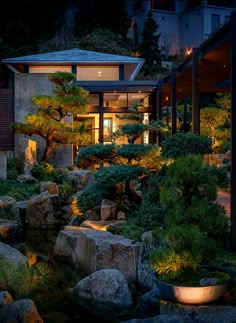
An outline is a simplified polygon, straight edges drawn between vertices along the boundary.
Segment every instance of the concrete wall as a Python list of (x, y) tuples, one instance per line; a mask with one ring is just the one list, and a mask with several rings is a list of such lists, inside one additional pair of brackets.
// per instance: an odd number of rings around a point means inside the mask
[(181, 18), (181, 27), (180, 27), (182, 38), (181, 36), (181, 40), (180, 49), (187, 48), (191, 48), (195, 47), (199, 45), (203, 42), (204, 31), (203, 30), (203, 13), (202, 11), (199, 7), (198, 9), (191, 10), (183, 14)]
[(166, 55), (174, 55), (178, 53), (179, 52), (180, 44), (180, 19), (178, 15), (174, 12), (163, 11), (153, 10), (153, 17), (159, 26), (158, 30), (161, 34), (160, 41), (160, 48), (162, 49), (162, 53)]
[[(199, 6), (187, 11), (185, 11), (187, 4), (187, 0), (176, 0), (176, 11), (152, 10), (153, 16), (159, 26), (159, 31), (161, 34), (160, 41), (160, 45), (162, 48), (162, 53), (166, 55), (174, 55), (179, 53), (182, 48), (190, 48), (199, 46), (202, 42), (208, 38), (212, 32), (212, 26), (211, 24), (212, 14), (216, 14), (220, 15), (220, 25), (225, 24), (225, 16), (229, 16), (233, 9), (216, 6), (204, 5)], [(134, 39), (134, 25), (137, 25), (138, 40), (141, 41), (141, 34), (145, 23), (145, 19), (149, 10), (151, 9), (151, 1), (145, 0), (144, 3), (144, 9), (132, 15), (131, 5), (128, 9), (130, 11), (128, 12), (132, 19), (131, 27), (128, 34), (130, 38)]]
[[(39, 95), (52, 95), (54, 86), (54, 84), (48, 80), (48, 74), (31, 74), (27, 73), (23, 74), (15, 74), (15, 121), (19, 122), (23, 121), (25, 115), (35, 113), (38, 109), (32, 103), (32, 97)], [(57, 167), (64, 167), (72, 165), (72, 145), (67, 145), (67, 146), (59, 148), (53, 155), (50, 161)], [(38, 162), (41, 158), (44, 150), (45, 145), (45, 141), (41, 137), (37, 136), (32, 136), (32, 140), (33, 139), (37, 141), (37, 158)], [(15, 149), (16, 157), (18, 157), (18, 153), (19, 141), (22, 136), (18, 135), (15, 138)]]

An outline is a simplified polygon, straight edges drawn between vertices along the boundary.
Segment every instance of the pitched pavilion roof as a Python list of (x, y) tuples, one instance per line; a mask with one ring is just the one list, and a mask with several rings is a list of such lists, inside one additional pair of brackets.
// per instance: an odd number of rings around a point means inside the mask
[(115, 55), (111, 54), (92, 51), (82, 50), (75, 48), (73, 49), (46, 53), (31, 55), (9, 58), (2, 59), (2, 63), (10, 65), (13, 64), (36, 65), (53, 65), (60, 64), (69, 65), (73, 64), (86, 65), (99, 65), (124, 64), (130, 71), (131, 79), (133, 79), (138, 73), (144, 63), (144, 59), (129, 56)]
[(102, 53), (93, 51), (81, 50), (77, 48), (73, 49), (46, 53), (9, 58), (3, 59), (2, 62), (5, 63), (50, 63), (54, 62), (61, 63), (97, 63), (101, 62), (110, 63), (137, 63), (142, 64), (144, 63), (144, 59), (129, 56), (115, 55), (106, 53)]

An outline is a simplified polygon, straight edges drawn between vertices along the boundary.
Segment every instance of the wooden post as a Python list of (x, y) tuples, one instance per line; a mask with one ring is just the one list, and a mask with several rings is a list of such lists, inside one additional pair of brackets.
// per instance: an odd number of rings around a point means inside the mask
[[(161, 79), (158, 84), (157, 102), (157, 120), (162, 120), (162, 86), (163, 84)], [(160, 146), (162, 139), (161, 133), (159, 130), (157, 133), (157, 137), (156, 141), (158, 146)]]
[(183, 125), (184, 127), (184, 131), (186, 134), (187, 130), (187, 99), (185, 96), (184, 101), (184, 106), (183, 117), (184, 125)]
[(235, 92), (236, 86), (236, 41), (235, 33), (236, 27), (236, 11), (233, 11), (231, 15), (230, 29), (231, 37), (231, 76), (230, 74), (231, 80), (231, 247), (235, 252), (236, 248), (236, 155), (235, 157), (236, 149), (236, 127), (235, 129), (236, 123), (236, 90)]
[(198, 67), (199, 61), (199, 52), (198, 48), (193, 48), (193, 54), (192, 73), (192, 126), (192, 132), (195, 133), (200, 134), (200, 115), (199, 96), (199, 65)]
[(104, 123), (103, 106), (103, 93), (99, 93), (99, 143), (103, 143), (104, 141)]
[[(176, 104), (176, 67), (174, 67), (172, 68), (171, 81), (171, 133), (174, 134), (176, 133), (176, 121), (177, 117)], [(168, 119), (168, 116), (167, 117)]]

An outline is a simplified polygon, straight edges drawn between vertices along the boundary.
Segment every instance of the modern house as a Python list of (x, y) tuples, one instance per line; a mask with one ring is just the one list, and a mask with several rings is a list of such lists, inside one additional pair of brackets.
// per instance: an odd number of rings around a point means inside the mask
[(159, 27), (158, 31), (160, 32), (160, 47), (163, 54), (167, 56), (179, 54), (183, 51), (189, 52), (193, 47), (197, 47), (209, 37), (213, 33), (217, 31), (225, 22), (229, 21), (231, 12), (236, 8), (236, 1), (212, 0), (205, 1), (197, 0), (127, 0), (127, 12), (132, 22), (129, 32), (129, 36), (138, 44), (141, 39), (141, 35), (148, 12), (151, 10), (154, 18)]
[[(143, 119), (146, 123), (150, 117), (154, 119), (156, 111), (157, 81), (135, 81), (136, 76), (144, 63), (143, 59), (125, 56), (107, 54), (90, 51), (76, 49), (3, 59), (2, 61), (10, 71), (12, 80), (8, 86), (13, 88), (0, 92), (0, 139), (0, 149), (5, 150), (10, 150), (14, 149), (13, 140), (8, 146), (10, 135), (9, 130), (11, 121), (23, 121), (25, 115), (35, 112), (36, 107), (34, 107), (31, 98), (36, 95), (51, 95), (53, 90), (54, 84), (48, 80), (48, 73), (52, 73), (56, 71), (65, 71), (75, 73), (77, 80), (75, 83), (89, 91), (89, 115), (78, 115), (77, 120), (86, 119), (90, 121), (94, 143), (107, 143), (111, 142), (111, 133), (117, 129), (121, 122), (126, 122), (116, 118), (116, 115), (121, 115), (128, 112), (128, 107), (141, 101), (140, 110), (143, 114)], [(67, 166), (73, 163), (72, 147), (66, 147), (57, 152), (57, 158), (53, 158), (60, 161), (60, 166)], [(146, 144), (150, 139), (147, 133), (142, 139)], [(1, 109), (1, 105), (6, 108), (7, 106), (8, 111)], [(15, 140), (15, 148), (17, 148), (17, 140)], [(6, 113), (8, 113), (9, 118), (5, 118)], [(65, 155), (65, 148), (67, 152)]]

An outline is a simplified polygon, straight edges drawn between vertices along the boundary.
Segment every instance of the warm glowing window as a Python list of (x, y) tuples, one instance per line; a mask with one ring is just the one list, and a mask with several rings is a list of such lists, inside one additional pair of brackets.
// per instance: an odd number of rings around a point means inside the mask
[(71, 72), (71, 66), (29, 66), (29, 73), (52, 73), (60, 71), (61, 72)]
[(103, 80), (119, 80), (119, 67), (117, 66), (78, 66), (77, 69), (77, 79), (80, 80), (86, 80), (90, 81), (99, 80), (105, 81)]

